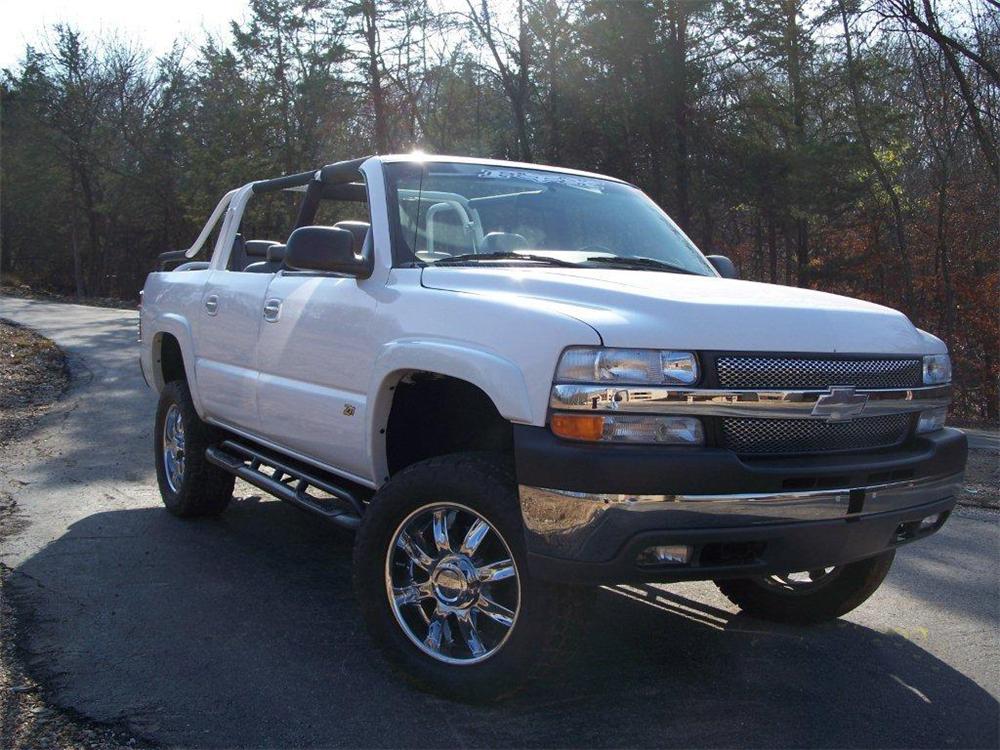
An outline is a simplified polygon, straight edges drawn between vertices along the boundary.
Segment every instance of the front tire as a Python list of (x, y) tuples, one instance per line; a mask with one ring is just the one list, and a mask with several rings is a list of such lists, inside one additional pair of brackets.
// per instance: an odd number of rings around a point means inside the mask
[(164, 386), (160, 395), (156, 416), (154, 434), (154, 449), (157, 478), (162, 500), (168, 511), (179, 517), (214, 516), (223, 512), (231, 500), (235, 479), (233, 475), (209, 463), (205, 457), (205, 450), (222, 439), (219, 431), (202, 421), (197, 414), (186, 381), (172, 381)]
[(859, 606), (877, 590), (888, 573), (896, 551), (890, 550), (877, 556), (845, 565), (802, 572), (742, 579), (720, 580), (715, 582), (723, 594), (747, 614), (771, 621), (802, 624), (835, 619)]
[(528, 574), (516, 484), (502, 457), (480, 454), (458, 454), (425, 460), (402, 471), (379, 491), (366, 511), (354, 548), (354, 578), (356, 593), (370, 633), (391, 662), (422, 689), (465, 701), (494, 700), (510, 694), (539, 674), (558, 655), (571, 614), (572, 591), (534, 579)]

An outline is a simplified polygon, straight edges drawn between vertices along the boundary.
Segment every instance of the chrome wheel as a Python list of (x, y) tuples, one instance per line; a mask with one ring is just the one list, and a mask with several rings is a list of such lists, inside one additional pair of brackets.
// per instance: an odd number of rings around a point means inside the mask
[(386, 555), (385, 572), (386, 593), (396, 620), (408, 638), (422, 651), (433, 658), (449, 664), (474, 664), (489, 658), (500, 650), (513, 630), (518, 616), (521, 594), (517, 567), (509, 547), (497, 529), (471, 508), (451, 503), (433, 503), (415, 510), (396, 528)]
[(163, 457), (166, 480), (172, 492), (179, 493), (183, 481), (185, 462), (185, 439), (183, 418), (178, 404), (171, 404), (168, 410), (164, 421), (163, 436)]
[(836, 578), (841, 568), (835, 567), (826, 567), (813, 570), (770, 575), (763, 578), (764, 584), (771, 588), (790, 594), (801, 594), (812, 593), (821, 587), (826, 585)]

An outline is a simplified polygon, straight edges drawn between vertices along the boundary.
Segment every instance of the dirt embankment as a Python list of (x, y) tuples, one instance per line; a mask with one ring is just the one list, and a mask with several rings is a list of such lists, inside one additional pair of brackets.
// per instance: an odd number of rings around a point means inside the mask
[(55, 344), (30, 330), (9, 322), (0, 320), (0, 447), (24, 430), (61, 395), (68, 383), (68, 374), (65, 357)]

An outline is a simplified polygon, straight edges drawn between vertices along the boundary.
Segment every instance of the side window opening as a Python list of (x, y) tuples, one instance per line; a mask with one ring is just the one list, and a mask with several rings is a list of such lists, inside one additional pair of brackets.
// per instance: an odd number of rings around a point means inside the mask
[(315, 207), (310, 218), (308, 210), (303, 212), (303, 205), (308, 200), (304, 189), (278, 191), (253, 195), (246, 205), (227, 265), (227, 270), (232, 272), (273, 273), (284, 268), (284, 257), (287, 239), (296, 227), (296, 222), (302, 220), (308, 225), (335, 226), (346, 229), (355, 235), (355, 252), (360, 253), (370, 230), (370, 214), (366, 195), (362, 185), (332, 186), (311, 205)]

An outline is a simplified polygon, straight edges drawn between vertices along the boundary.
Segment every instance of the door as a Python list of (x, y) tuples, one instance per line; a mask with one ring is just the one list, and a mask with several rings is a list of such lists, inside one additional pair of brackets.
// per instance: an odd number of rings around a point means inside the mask
[(259, 425), (256, 398), (257, 371), (256, 350), (266, 291), (272, 276), (268, 274), (216, 270), (211, 272), (203, 290), (201, 304), (197, 314), (194, 339), (196, 346), (195, 368), (198, 392), (206, 416), (223, 424), (256, 433)]
[(370, 334), (377, 301), (368, 291), (375, 287), (371, 280), (283, 272), (272, 277), (263, 306), (265, 312), (258, 340), (258, 367), (257, 396), (262, 438), (335, 468), (352, 477), (371, 479), (366, 442), (367, 390), (377, 348)]

